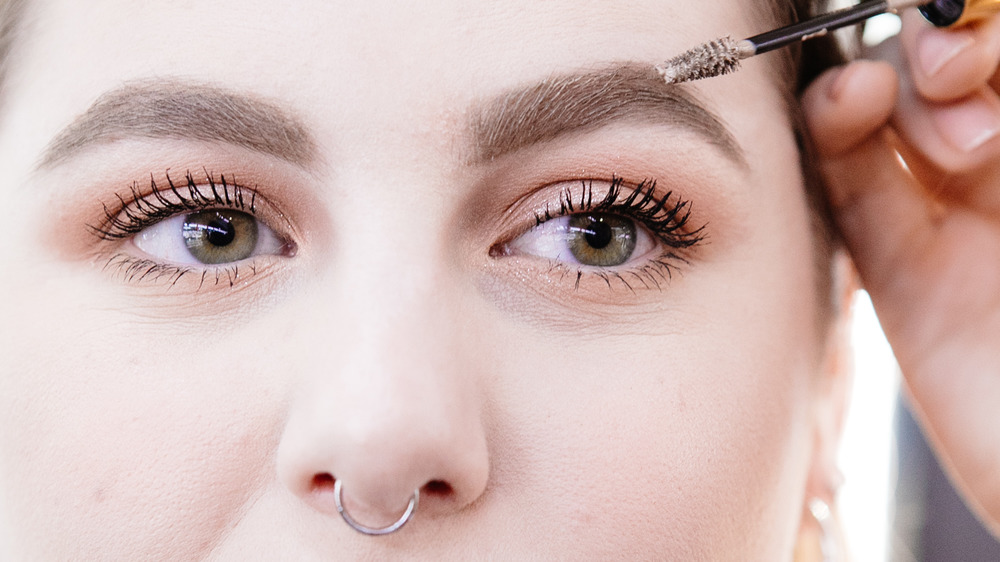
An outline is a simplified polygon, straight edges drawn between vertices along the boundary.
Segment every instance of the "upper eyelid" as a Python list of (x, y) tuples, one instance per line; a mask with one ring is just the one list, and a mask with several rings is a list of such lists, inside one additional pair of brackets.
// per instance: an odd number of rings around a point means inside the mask
[[(116, 239), (128, 237), (135, 234), (143, 228), (182, 212), (206, 209), (215, 206), (248, 211), (253, 215), (257, 215), (258, 197), (256, 189), (245, 187), (234, 179), (227, 180), (226, 175), (221, 174), (217, 177), (208, 171), (204, 171), (205, 179), (196, 178), (190, 171), (185, 173), (183, 186), (176, 183), (167, 171), (164, 176), (165, 187), (151, 175), (148, 188), (140, 190), (138, 182), (133, 182), (129, 188), (128, 197), (123, 197), (121, 193), (115, 193), (116, 204), (109, 207), (107, 203), (103, 203), (104, 219), (98, 224), (87, 224), (88, 230), (102, 239)], [(249, 192), (249, 203), (246, 199)], [(121, 219), (122, 214), (127, 220)]]
[[(590, 178), (560, 182), (554, 185), (566, 185), (559, 192), (559, 209), (555, 213), (547, 200), (544, 208), (535, 210), (536, 225), (546, 220), (579, 212), (593, 212), (610, 211), (614, 212), (644, 210), (645, 217), (635, 217), (640, 220), (651, 218), (665, 209), (671, 199), (677, 199), (677, 204), (666, 213), (669, 220), (674, 220), (677, 213), (683, 212), (679, 222), (687, 222), (691, 217), (691, 203), (675, 195), (673, 190), (662, 191), (658, 189), (656, 180), (649, 178), (636, 182), (629, 182), (623, 177), (612, 175), (611, 179)], [(594, 183), (603, 183), (608, 185), (608, 190), (594, 197)], [(554, 186), (551, 184), (532, 191), (527, 198)], [(515, 202), (504, 209), (507, 213), (519, 203)], [(579, 191), (579, 195), (575, 196), (573, 191), (575, 185)]]
[[(617, 180), (624, 182), (624, 179), (612, 174), (611, 179), (596, 177), (586, 177), (562, 180), (555, 182), (549, 182), (538, 186), (528, 191), (513, 201), (502, 208), (502, 213), (506, 214), (510, 213), (517, 207), (523, 204), (525, 200), (528, 200), (536, 197), (540, 194), (550, 190), (557, 186), (565, 186), (561, 193), (566, 193), (575, 188), (581, 188), (591, 191), (594, 182), (601, 183), (611, 183)], [(537, 209), (543, 212), (544, 209)]]

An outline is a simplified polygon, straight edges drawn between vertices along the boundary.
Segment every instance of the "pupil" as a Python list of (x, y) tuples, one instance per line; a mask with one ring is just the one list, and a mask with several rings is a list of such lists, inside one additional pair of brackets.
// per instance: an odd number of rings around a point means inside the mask
[(592, 222), (587, 228), (585, 232), (585, 239), (590, 246), (596, 249), (602, 249), (612, 242), (613, 232), (611, 226), (596, 218), (590, 217)]
[(215, 246), (225, 246), (233, 242), (236, 234), (233, 226), (231, 222), (220, 216), (216, 216), (211, 222), (204, 226), (204, 230), (207, 241)]
[(566, 244), (577, 262), (584, 265), (607, 267), (617, 266), (628, 261), (636, 247), (637, 235), (636, 227), (632, 219), (615, 214), (599, 213), (577, 214), (569, 216)]
[(240, 211), (224, 209), (212, 209), (193, 213), (187, 216), (182, 226), (182, 235), (188, 250), (195, 259), (204, 264), (219, 264), (239, 261), (252, 255), (257, 247), (258, 237), (257, 223), (254, 218)]

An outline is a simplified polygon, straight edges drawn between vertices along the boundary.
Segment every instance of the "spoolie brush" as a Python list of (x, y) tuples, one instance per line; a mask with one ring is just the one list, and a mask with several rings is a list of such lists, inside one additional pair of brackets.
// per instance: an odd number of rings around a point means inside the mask
[(668, 84), (677, 83), (722, 75), (739, 70), (740, 61), (757, 54), (756, 45), (749, 40), (737, 41), (727, 36), (710, 41), (679, 55), (656, 67), (657, 70)]
[(930, 2), (923, 0), (869, 0), (852, 7), (836, 11), (739, 41), (726, 37), (707, 42), (669, 60), (655, 68), (668, 84), (678, 83), (728, 74), (739, 69), (741, 60), (798, 42), (825, 35), (830, 31), (862, 22), (877, 15), (919, 5), (920, 12), (928, 21), (940, 27), (959, 25), (985, 17), (1000, 10), (1000, 0), (937, 0)]

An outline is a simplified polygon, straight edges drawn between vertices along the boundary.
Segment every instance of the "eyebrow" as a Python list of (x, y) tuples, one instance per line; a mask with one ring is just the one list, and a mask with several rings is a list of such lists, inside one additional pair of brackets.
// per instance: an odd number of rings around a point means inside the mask
[[(681, 85), (667, 85), (651, 65), (625, 63), (594, 71), (556, 76), (521, 89), (512, 90), (475, 107), (470, 126), (474, 140), (474, 161), (489, 161), (529, 146), (572, 133), (592, 130), (624, 120), (658, 123), (693, 131), (742, 167), (747, 167), (746, 155), (724, 123)], [(302, 122), (278, 103), (208, 85), (173, 80), (159, 79), (132, 82), (102, 95), (48, 144), (38, 165), (39, 170), (63, 163), (90, 146), (114, 142), (123, 138), (182, 139), (223, 142), (273, 156), (304, 166), (317, 159), (317, 145)]]
[(221, 142), (277, 157), (295, 164), (305, 166), (316, 158), (317, 148), (306, 127), (287, 109), (275, 102), (206, 85), (173, 80), (158, 79), (128, 83), (99, 97), (85, 112), (74, 120), (49, 143), (38, 165), (40, 169), (62, 163), (90, 146), (109, 143), (126, 138), (171, 139), (192, 139), (210, 142)]
[(525, 88), (513, 90), (483, 103), (473, 113), (470, 125), (475, 146), (473, 160), (479, 162), (493, 160), (527, 147), (573, 133), (590, 131), (622, 121), (662, 124), (691, 131), (699, 135), (741, 167), (747, 168), (747, 161), (744, 152), (727, 126), (682, 85), (667, 85), (652, 65), (630, 62), (581, 73), (555, 76)]

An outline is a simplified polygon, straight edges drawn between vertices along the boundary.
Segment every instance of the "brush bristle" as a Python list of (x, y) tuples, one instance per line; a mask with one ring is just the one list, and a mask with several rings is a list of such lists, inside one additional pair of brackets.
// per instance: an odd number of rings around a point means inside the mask
[(753, 44), (745, 45), (746, 41), (737, 41), (729, 37), (723, 37), (698, 46), (669, 60), (656, 68), (667, 84), (673, 84), (723, 75), (736, 71), (740, 65), (740, 60), (752, 55)]

